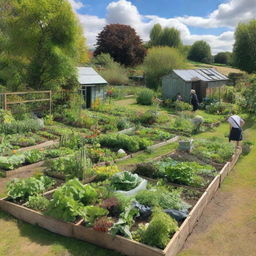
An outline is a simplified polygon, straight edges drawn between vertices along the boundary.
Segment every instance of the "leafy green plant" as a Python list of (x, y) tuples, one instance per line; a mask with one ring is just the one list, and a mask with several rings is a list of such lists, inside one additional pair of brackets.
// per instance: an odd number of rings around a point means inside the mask
[(189, 185), (199, 187), (204, 185), (204, 181), (203, 178), (197, 175), (197, 171), (192, 167), (190, 162), (176, 162), (176, 164), (171, 165), (167, 167), (165, 171), (166, 173), (167, 179), (171, 182), (179, 184)]
[(25, 163), (25, 155), (23, 154), (13, 154), (15, 155), (7, 156), (0, 156), (0, 168), (8, 170), (11, 170)]
[(158, 247), (159, 248), (164, 249), (165, 247), (168, 243), (170, 239), (170, 236), (174, 234), (177, 230), (178, 226), (175, 220), (172, 219), (169, 215), (156, 208), (154, 210), (152, 218), (144, 234), (142, 239), (144, 243), (154, 247)]
[(26, 207), (27, 205), (27, 207), (35, 210), (44, 211), (48, 208), (49, 204), (49, 200), (43, 196), (41, 195), (36, 195), (32, 196), (29, 196), (28, 200), (25, 204)]
[(37, 149), (33, 150), (32, 150), (25, 152), (25, 160), (26, 162), (31, 164), (34, 163), (38, 162), (44, 159), (45, 157), (44, 153), (41, 151)]
[(179, 190), (171, 190), (171, 191), (166, 188), (162, 186), (160, 187), (154, 187), (150, 189), (141, 191), (137, 193), (136, 197), (135, 197), (137, 201), (143, 205), (147, 206), (154, 207), (158, 206), (164, 209), (170, 209), (183, 210), (189, 208), (190, 206), (184, 202), (181, 198), (181, 191)]
[(66, 184), (59, 188), (54, 192), (47, 211), (47, 214), (56, 218), (61, 219), (65, 221), (71, 221), (69, 222), (75, 221), (78, 216), (86, 216), (87, 210), (84, 206), (95, 202), (97, 198), (97, 192), (94, 188), (89, 185), (83, 185), (79, 180), (75, 178), (76, 179), (69, 180)]
[(118, 221), (115, 223), (114, 224), (111, 229), (110, 232), (112, 235), (118, 235), (116, 234), (122, 235), (131, 239), (132, 239), (132, 235), (130, 231), (131, 226), (134, 224), (134, 217), (138, 216), (138, 210), (131, 205), (130, 205), (125, 208), (125, 209), (120, 215)]
[(84, 216), (83, 216), (85, 221), (89, 223), (89, 225), (93, 225), (96, 219), (100, 217), (108, 215), (108, 210), (98, 206), (93, 206), (89, 205), (91, 206), (86, 206), (84, 209)]
[(118, 173), (111, 177), (111, 183), (116, 190), (121, 190), (128, 191), (135, 188), (137, 186), (138, 186), (141, 181), (141, 179), (137, 174), (133, 174), (129, 172), (125, 171), (126, 172), (122, 172)]
[(42, 194), (44, 192), (55, 184), (54, 180), (46, 176), (41, 176), (37, 178), (33, 177), (32, 177), (20, 180), (21, 179), (15, 179), (8, 183), (7, 186), (7, 194), (9, 198), (17, 200), (27, 200), (30, 196)]

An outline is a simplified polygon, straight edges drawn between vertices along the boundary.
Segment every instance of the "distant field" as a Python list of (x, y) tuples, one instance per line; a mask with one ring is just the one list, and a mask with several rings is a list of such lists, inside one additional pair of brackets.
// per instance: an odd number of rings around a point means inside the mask
[(238, 69), (232, 67), (221, 65), (213, 65), (201, 63), (193, 62), (189, 62), (191, 63), (193, 67), (190, 68), (209, 68), (213, 67), (214, 68), (221, 73), (225, 75), (228, 75), (230, 73), (244, 73), (244, 72)]

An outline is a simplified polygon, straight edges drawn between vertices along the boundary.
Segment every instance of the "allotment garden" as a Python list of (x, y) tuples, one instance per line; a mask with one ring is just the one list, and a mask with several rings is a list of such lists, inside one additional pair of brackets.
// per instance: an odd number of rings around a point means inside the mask
[(53, 113), (39, 118), (30, 112), (15, 114), (8, 110), (0, 110), (1, 125), (0, 166), (2, 181), (8, 180), (5, 191), (2, 187), (3, 198), (0, 202), (0, 208), (20, 219), (40, 226), (55, 233), (82, 240), (129, 255), (175, 255), (180, 249), (201, 215), (204, 208), (214, 195), (224, 178), (233, 167), (242, 151), (233, 144), (218, 137), (203, 136), (221, 127), (226, 120), (227, 115), (237, 106), (230, 103), (204, 102), (202, 109), (193, 113), (189, 104), (183, 102), (177, 103), (155, 101), (153, 95), (143, 88), (135, 87), (136, 95), (129, 95), (132, 88), (112, 88), (111, 97), (103, 101), (97, 100), (90, 111), (81, 107), (79, 95), (73, 95), (67, 105), (53, 104)]

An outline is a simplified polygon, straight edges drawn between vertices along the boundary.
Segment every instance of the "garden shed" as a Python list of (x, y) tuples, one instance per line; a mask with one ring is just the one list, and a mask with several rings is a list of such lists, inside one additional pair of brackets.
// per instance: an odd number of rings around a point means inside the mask
[(164, 99), (176, 99), (177, 94), (180, 93), (183, 99), (188, 102), (190, 99), (190, 92), (192, 88), (196, 91), (199, 101), (201, 102), (203, 98), (211, 95), (218, 88), (224, 87), (228, 80), (228, 78), (213, 68), (208, 68), (206, 69), (186, 69), (188, 70), (177, 69), (173, 70), (170, 74), (167, 75), (162, 78), (162, 93)]
[(108, 84), (107, 81), (102, 78), (93, 68), (89, 67), (78, 67), (78, 80), (81, 86), (80, 89), (86, 103), (86, 108), (91, 108), (93, 102), (97, 99), (103, 100), (104, 96), (104, 87)]

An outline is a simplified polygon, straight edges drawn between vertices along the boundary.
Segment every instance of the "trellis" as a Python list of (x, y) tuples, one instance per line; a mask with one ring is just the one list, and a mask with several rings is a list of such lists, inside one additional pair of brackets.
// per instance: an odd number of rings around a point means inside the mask
[[(4, 110), (8, 110), (8, 106), (11, 105), (26, 103), (45, 102), (49, 102), (49, 109), (50, 115), (52, 112), (52, 91), (48, 90), (50, 91), (35, 91), (17, 92), (10, 92), (2, 93), (0, 94), (1, 106)], [(8, 100), (8, 96), (19, 96), (30, 95), (34, 95), (34, 94), (48, 95), (44, 98), (40, 99), (28, 99), (24, 100), (20, 99), (15, 101), (10, 101)]]

